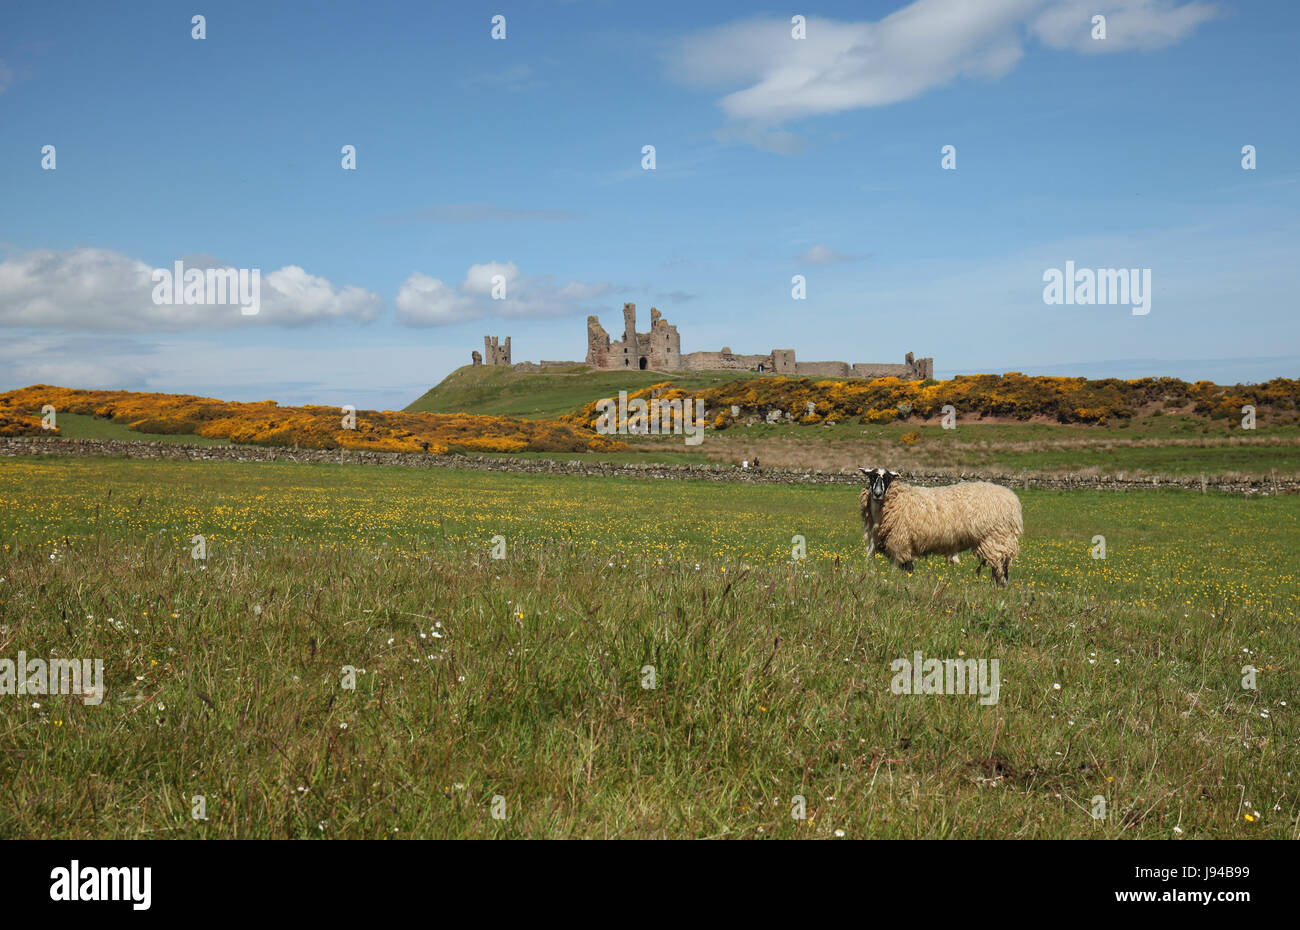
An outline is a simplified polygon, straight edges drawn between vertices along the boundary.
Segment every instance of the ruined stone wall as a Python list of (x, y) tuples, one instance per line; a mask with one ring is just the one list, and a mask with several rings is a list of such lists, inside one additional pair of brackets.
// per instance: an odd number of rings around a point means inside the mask
[(772, 355), (735, 355), (725, 346), (721, 352), (699, 352), (689, 353), (681, 357), (682, 367), (688, 370), (760, 370), (768, 372), (774, 370)]
[(601, 325), (596, 315), (589, 315), (587, 321), (587, 347), (586, 364), (594, 368), (603, 369), (614, 367), (611, 358), (611, 341), (607, 332)]
[(853, 365), (853, 377), (869, 379), (888, 377), (895, 377), (901, 380), (924, 380), (933, 377), (933, 358), (915, 359), (911, 353), (907, 353), (904, 364), (868, 363), (860, 363)]
[(853, 376), (853, 371), (847, 363), (835, 361), (827, 362), (796, 362), (795, 367), (795, 373), (800, 376), (847, 378)]
[(853, 376), (858, 378), (871, 379), (889, 377), (896, 377), (903, 380), (915, 380), (914, 369), (906, 365), (892, 364), (886, 364), (858, 363), (853, 366)]
[[(676, 326), (666, 322), (657, 308), (651, 307), (651, 331), (646, 334), (637, 334), (643, 352), (647, 357), (647, 367), (662, 370), (675, 370), (681, 367), (680, 335)], [(631, 305), (634, 313), (636, 305)]]
[(796, 374), (796, 368), (795, 351), (792, 349), (777, 349), (772, 352), (773, 369), (777, 374), (792, 376)]

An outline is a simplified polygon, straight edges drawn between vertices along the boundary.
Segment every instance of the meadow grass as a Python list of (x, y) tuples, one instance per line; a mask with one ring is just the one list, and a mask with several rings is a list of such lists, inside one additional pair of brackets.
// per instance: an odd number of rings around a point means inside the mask
[[(85, 414), (59, 413), (56, 420), (61, 438), (164, 442), (206, 446), (231, 445), (230, 440), (221, 437), (213, 438), (188, 433), (178, 434), (150, 433), (132, 430), (127, 423)], [(40, 412), (33, 412), (38, 417)]]
[[(910, 576), (863, 557), (854, 488), (618, 479), (281, 463), (200, 463), (57, 457), (0, 461), (0, 655), (104, 658), (107, 695), (101, 707), (67, 696), (0, 695), (1, 837), (836, 837), (1297, 837), (1296, 609), (1300, 588), (1300, 498), (1152, 492), (1021, 491), (1027, 531), (1009, 590), (935, 559)], [(893, 695), (890, 662), (918, 651), (935, 658), (998, 658), (1002, 689), (993, 707), (970, 695)], [(1244, 665), (1259, 667), (1257, 691), (1241, 688)], [(193, 535), (206, 536), (207, 559), (191, 558)], [(190, 817), (196, 795), (206, 798), (207, 821)], [(344, 665), (358, 669), (355, 690), (341, 687)], [(791, 818), (794, 796), (806, 798), (807, 820)], [(491, 558), (492, 536), (505, 537), (505, 559)], [(1091, 558), (1094, 536), (1105, 536), (1106, 559)], [(796, 534), (806, 541), (807, 559), (791, 558)]]
[(631, 392), (670, 380), (686, 390), (698, 390), (762, 376), (755, 371), (710, 371), (675, 373), (635, 370), (592, 371), (583, 366), (547, 370), (543, 372), (518, 372), (501, 366), (464, 366), (448, 375), (444, 380), (403, 409), (410, 412), (452, 413), (465, 412), (527, 418), (552, 418), (576, 412), (589, 402), (606, 397), (617, 398), (620, 389)]

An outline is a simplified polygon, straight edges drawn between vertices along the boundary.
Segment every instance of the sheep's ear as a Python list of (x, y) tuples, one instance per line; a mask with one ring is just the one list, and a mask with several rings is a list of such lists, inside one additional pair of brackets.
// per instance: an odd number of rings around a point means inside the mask
[(866, 475), (870, 475), (872, 472), (871, 470), (865, 467), (859, 467), (860, 472)]
[(899, 472), (891, 470), (889, 473), (892, 477), (897, 478), (901, 477), (901, 474)]

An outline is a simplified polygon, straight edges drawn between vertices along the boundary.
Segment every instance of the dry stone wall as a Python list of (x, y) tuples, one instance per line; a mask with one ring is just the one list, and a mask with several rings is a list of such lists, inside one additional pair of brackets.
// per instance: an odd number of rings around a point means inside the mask
[[(102, 456), (193, 461), (264, 462), (275, 461), (438, 468), (530, 474), (573, 475), (651, 479), (683, 479), (784, 484), (832, 484), (862, 486), (858, 472), (830, 472), (775, 468), (745, 469), (723, 464), (618, 464), (576, 460), (523, 459), (507, 457), (410, 454), (344, 450), (295, 449), (291, 447), (203, 446), (143, 441), (74, 439), (57, 437), (0, 437), (0, 457), (49, 455)], [(960, 480), (986, 480), (1017, 489), (1099, 490), (1122, 491), (1168, 488), (1248, 494), (1300, 493), (1300, 478), (1291, 476), (1206, 477), (1146, 477), (1026, 473), (935, 471), (906, 474), (908, 482), (924, 485), (948, 484)]]

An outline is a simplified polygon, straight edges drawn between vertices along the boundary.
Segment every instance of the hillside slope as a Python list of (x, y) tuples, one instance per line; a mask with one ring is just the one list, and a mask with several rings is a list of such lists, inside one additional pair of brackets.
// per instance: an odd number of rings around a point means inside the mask
[[(317, 405), (283, 407), (272, 401), (249, 403), (163, 393), (72, 389), (48, 385), (35, 385), (0, 394), (0, 435), (50, 437), (63, 434), (57, 422), (49, 428), (43, 418), (48, 411), (81, 434), (127, 439), (156, 434), (256, 445), (432, 454), (479, 453), (607, 453), (627, 451), (625, 445), (569, 422), (456, 413), (452, 414), (357, 410), (340, 417), (341, 408)], [(105, 426), (105, 420), (129, 432), (126, 436)]]
[(468, 365), (455, 370), (441, 382), (405, 408), (405, 412), (468, 413), (512, 416), (529, 419), (546, 419), (573, 413), (592, 401), (617, 396), (621, 389), (630, 393), (654, 384), (670, 380), (685, 390), (699, 390), (760, 376), (756, 372), (728, 371), (690, 373), (642, 371), (593, 371), (582, 367), (558, 368), (539, 373), (518, 372), (506, 367)]

